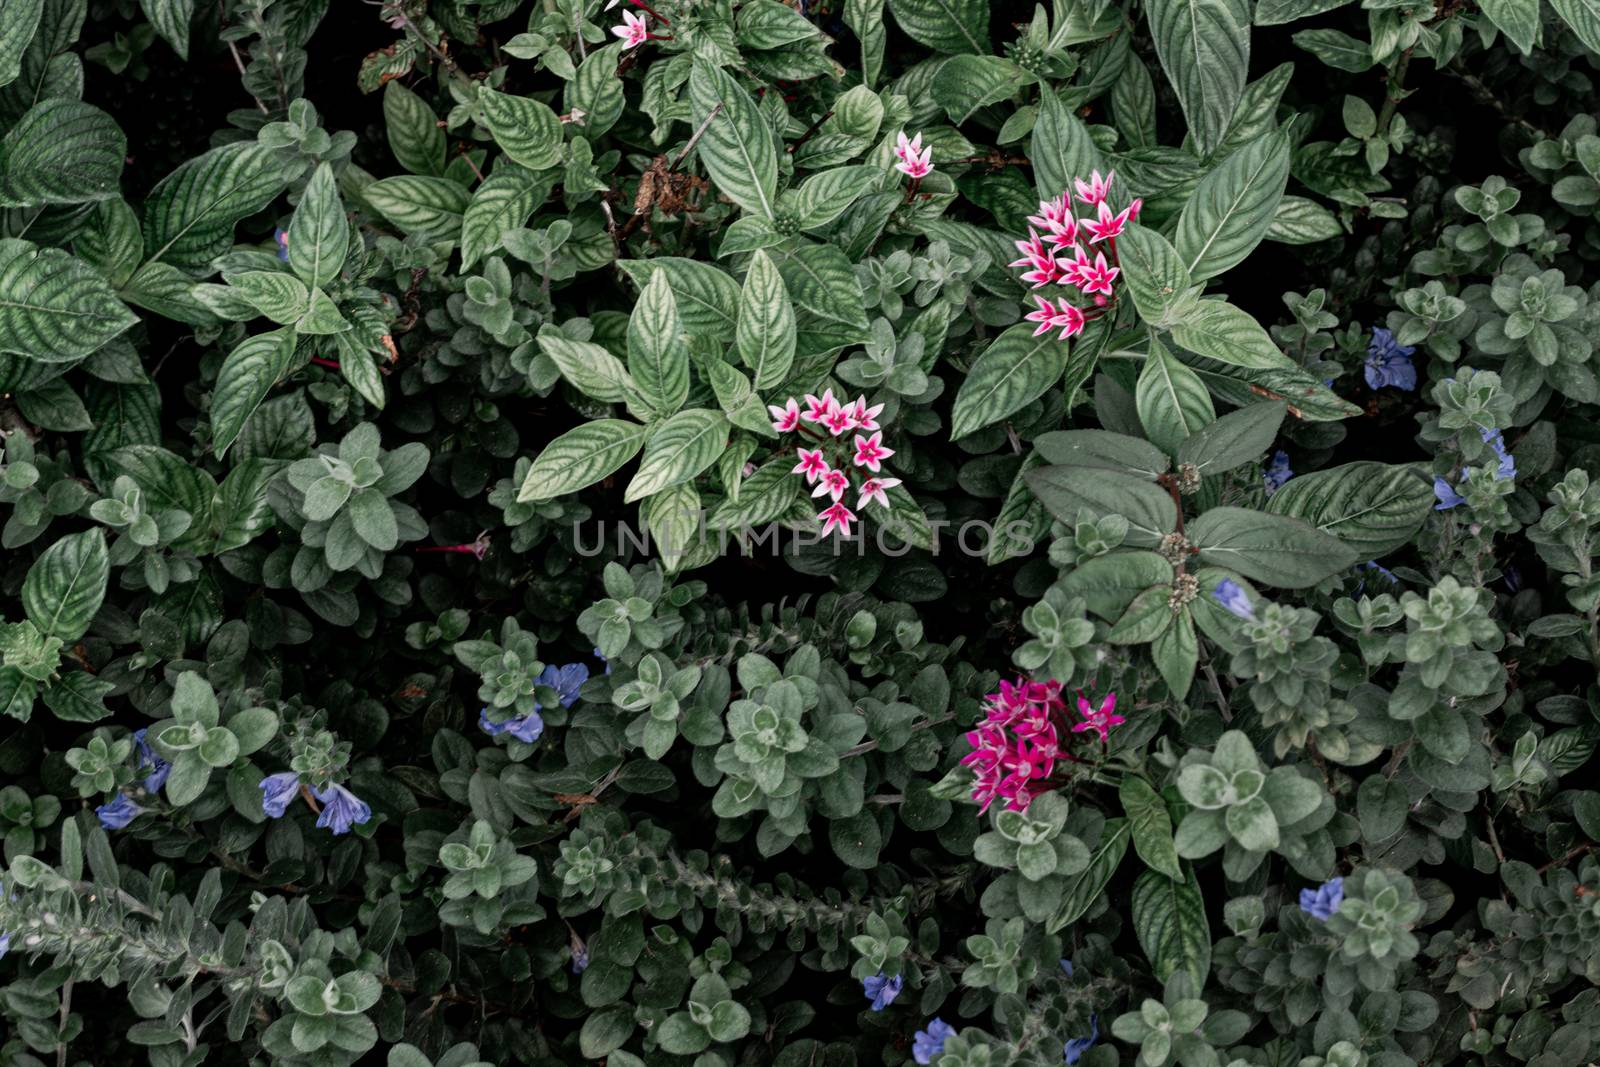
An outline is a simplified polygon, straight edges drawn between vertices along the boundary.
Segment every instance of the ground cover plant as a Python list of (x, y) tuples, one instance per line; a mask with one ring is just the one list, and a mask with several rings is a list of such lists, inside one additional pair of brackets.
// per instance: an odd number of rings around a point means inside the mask
[(1577, 1067), (1600, 1056), (1600, 572), (1600, 117), (1600, 10), (1589, 0), (1054, 0), (609, 0), (0, 0), (0, 1064), (353, 1065), (1355, 1067), (1464, 1063)]

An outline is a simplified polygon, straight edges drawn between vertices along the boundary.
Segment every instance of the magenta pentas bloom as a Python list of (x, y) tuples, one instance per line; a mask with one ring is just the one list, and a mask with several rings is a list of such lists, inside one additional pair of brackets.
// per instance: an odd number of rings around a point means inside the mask
[[(864, 394), (853, 401), (840, 401), (829, 388), (819, 396), (807, 394), (803, 405), (791, 396), (781, 405), (768, 405), (772, 428), (779, 433), (797, 433), (809, 439), (814, 448), (797, 447), (798, 461), (790, 473), (805, 478), (814, 498), (827, 497), (832, 503), (816, 516), (825, 535), (837, 530), (848, 537), (859, 516), (843, 501), (853, 486), (858, 491), (857, 509), (873, 503), (888, 510), (892, 506), (886, 491), (901, 484), (899, 479), (882, 476), (884, 462), (896, 453), (884, 445), (882, 430), (877, 421), (885, 404), (869, 404)], [(868, 437), (856, 432), (850, 442), (851, 431), (869, 431)]]
[(1080, 692), (1078, 696), (1077, 708), (1082, 721), (1072, 727), (1073, 733), (1080, 733), (1092, 730), (1098, 733), (1102, 743), (1106, 743), (1109, 739), (1110, 728), (1127, 722), (1124, 717), (1115, 714), (1116, 698), (1115, 693), (1108, 693), (1097, 709), (1092, 708), (1089, 700)]
[[(1108, 199), (1115, 174), (1094, 172), (1088, 179), (1074, 179), (1071, 189), (1052, 199), (1040, 202), (1037, 215), (1028, 216), (1028, 239), (1013, 241), (1021, 257), (1009, 265), (1023, 270), (1020, 279), (1036, 290), (1050, 285), (1076, 288), (1093, 306), (1080, 309), (1063, 296), (1057, 300), (1035, 297), (1039, 307), (1024, 317), (1038, 324), (1035, 336), (1058, 330), (1063, 341), (1081, 332), (1089, 322), (1115, 308), (1115, 283), (1121, 271), (1115, 241), (1138, 216), (1143, 202), (1136, 197), (1120, 210), (1113, 208)], [(1085, 214), (1080, 218), (1074, 215), (1073, 189)]]
[(1038, 796), (1050, 791), (1061, 783), (1054, 776), (1058, 762), (1082, 762), (1064, 746), (1063, 738), (1094, 728), (1105, 740), (1111, 727), (1126, 721), (1113, 713), (1116, 694), (1108, 694), (1098, 711), (1091, 711), (1080, 693), (1079, 712), (1083, 722), (1071, 722), (1060, 682), (1019, 680), (1015, 683), (1001, 682), (1000, 691), (988, 697), (988, 716), (966, 735), (973, 750), (959, 761), (974, 772), (973, 796), (985, 812), (997, 798), (1005, 801), (1008, 809), (1022, 812)]

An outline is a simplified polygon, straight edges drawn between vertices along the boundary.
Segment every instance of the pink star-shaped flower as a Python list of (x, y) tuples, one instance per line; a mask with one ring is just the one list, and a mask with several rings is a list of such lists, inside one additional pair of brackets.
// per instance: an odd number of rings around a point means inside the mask
[(630, 49), (644, 43), (649, 37), (648, 28), (644, 17), (630, 11), (622, 12), (623, 24), (613, 27), (611, 32), (623, 40), (625, 49)]
[(1115, 714), (1116, 696), (1113, 692), (1107, 694), (1098, 709), (1092, 709), (1089, 700), (1080, 693), (1077, 706), (1078, 713), (1084, 721), (1073, 725), (1072, 729), (1075, 734), (1092, 730), (1098, 733), (1103, 743), (1108, 741), (1110, 728), (1127, 722), (1125, 718)]
[(850, 523), (857, 521), (857, 516), (852, 512), (841, 502), (835, 502), (816, 517), (824, 523), (822, 532), (825, 536), (836, 528), (847, 538), (850, 534)]
[(843, 470), (832, 469), (824, 473), (812, 494), (813, 498), (828, 494), (834, 502), (840, 502), (849, 488), (849, 479)]
[(899, 160), (894, 169), (913, 178), (922, 178), (933, 170), (931, 162), (931, 144), (924, 149), (920, 132), (913, 138), (909, 140), (903, 131), (899, 133), (895, 154)]
[(819, 397), (807, 394), (805, 398), (807, 409), (801, 416), (804, 421), (816, 423), (824, 420), (839, 406), (830, 388)]
[(1032, 268), (1021, 275), (1021, 279), (1035, 289), (1058, 282), (1062, 275), (1062, 265), (1054, 256), (1047, 254), (1030, 261)]
[(1114, 178), (1114, 171), (1109, 172), (1103, 179), (1099, 171), (1095, 169), (1092, 173), (1090, 180), (1086, 182), (1081, 179), (1075, 179), (1075, 186), (1078, 198), (1082, 202), (1089, 205), (1097, 205), (1104, 201)]
[(1085, 220), (1083, 226), (1091, 235), (1090, 240), (1091, 244), (1119, 236), (1127, 223), (1137, 216), (1143, 201), (1136, 198), (1127, 208), (1115, 214), (1104, 200), (1099, 203), (1097, 220)]
[(882, 432), (875, 432), (869, 437), (856, 435), (854, 439), (856, 451), (852, 461), (855, 466), (866, 468), (875, 474), (880, 471), (882, 461), (895, 454), (894, 450), (886, 448), (882, 445)]
[(821, 449), (813, 450), (797, 449), (800, 462), (792, 469), (791, 473), (805, 475), (808, 484), (813, 484), (830, 470)]
[(795, 399), (790, 397), (784, 406), (768, 405), (769, 412), (772, 416), (772, 428), (779, 433), (793, 432), (799, 427), (801, 416), (798, 405)]
[(836, 405), (822, 421), (822, 422), (832, 436), (839, 436), (849, 431), (854, 426), (854, 420), (852, 414), (852, 408)]
[(1068, 243), (1072, 241), (1076, 228), (1076, 222), (1071, 211), (1069, 198), (1064, 195), (1051, 200), (1039, 202), (1039, 214), (1026, 218), (1030, 225), (1046, 230), (1057, 238), (1065, 237)]
[(857, 508), (863, 508), (869, 503), (876, 503), (887, 509), (891, 506), (886, 494), (887, 490), (901, 484), (901, 480), (896, 478), (873, 478), (865, 481), (860, 488)]
[(854, 429), (879, 430), (876, 418), (883, 410), (885, 405), (881, 403), (876, 405), (868, 406), (865, 396), (858, 396), (857, 400), (848, 408)]
[(1077, 264), (1078, 281), (1077, 285), (1085, 294), (1102, 293), (1109, 295), (1112, 291), (1112, 285), (1119, 272), (1119, 268), (1108, 265), (1103, 253), (1097, 253), (1092, 265), (1081, 263)]

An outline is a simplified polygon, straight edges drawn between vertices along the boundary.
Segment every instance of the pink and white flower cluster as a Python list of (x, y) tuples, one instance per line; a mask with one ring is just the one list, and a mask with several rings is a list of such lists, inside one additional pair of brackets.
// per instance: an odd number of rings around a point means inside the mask
[(1003, 799), (1010, 810), (1024, 811), (1035, 798), (1061, 784), (1052, 778), (1058, 761), (1083, 762), (1062, 745), (1063, 734), (1096, 731), (1103, 743), (1108, 740), (1110, 728), (1127, 721), (1114, 713), (1116, 696), (1110, 692), (1096, 710), (1080, 692), (1077, 704), (1079, 722), (1069, 722), (1061, 684), (1054, 680), (1039, 682), (1020, 679), (1014, 684), (1002, 681), (1000, 691), (988, 697), (988, 717), (965, 736), (973, 750), (959, 761), (974, 771), (973, 797), (985, 812), (996, 799)]
[(1051, 285), (1070, 286), (1093, 298), (1094, 307), (1086, 311), (1063, 298), (1054, 300), (1035, 294), (1038, 307), (1024, 318), (1038, 324), (1033, 334), (1037, 336), (1059, 328), (1063, 340), (1077, 334), (1109, 305), (1120, 269), (1115, 240), (1139, 214), (1143, 201), (1135, 197), (1124, 210), (1114, 211), (1107, 198), (1115, 175), (1094, 171), (1089, 180), (1074, 179), (1077, 202), (1086, 210), (1082, 218), (1074, 215), (1072, 193), (1066, 192), (1051, 200), (1040, 202), (1037, 216), (1028, 216), (1029, 238), (1013, 242), (1022, 256), (1009, 266), (1027, 268), (1020, 277), (1035, 290)]
[(899, 162), (895, 165), (895, 169), (911, 178), (920, 180), (934, 169), (931, 160), (932, 145), (923, 148), (921, 132), (909, 140), (902, 130), (898, 135), (895, 154)]
[[(881, 428), (876, 420), (885, 405), (870, 405), (862, 395), (852, 403), (840, 403), (829, 388), (820, 397), (807, 394), (804, 411), (792, 396), (783, 406), (768, 405), (773, 429), (779, 433), (800, 432), (819, 443), (815, 449), (797, 448), (799, 461), (791, 473), (805, 477), (807, 484), (815, 486), (812, 497), (830, 496), (832, 504), (818, 515), (825, 535), (837, 529), (848, 537), (859, 516), (843, 502), (851, 487), (851, 472), (857, 470), (871, 473), (858, 485), (857, 509), (873, 503), (890, 508), (887, 491), (901, 484), (901, 479), (880, 476), (883, 462), (896, 453), (883, 444)], [(869, 431), (869, 435), (853, 434), (853, 455), (844, 441), (836, 440), (853, 431)]]

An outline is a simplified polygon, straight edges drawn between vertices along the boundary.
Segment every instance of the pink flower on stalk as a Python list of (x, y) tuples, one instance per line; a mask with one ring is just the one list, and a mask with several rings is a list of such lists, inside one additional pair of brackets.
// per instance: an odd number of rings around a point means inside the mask
[(1087, 323), (1082, 311), (1064, 300), (1052, 306), (1049, 301), (1036, 297), (1041, 305), (1040, 309), (1028, 314), (1025, 319), (1041, 324), (1034, 330), (1034, 336), (1038, 336), (1052, 329), (1060, 329), (1064, 340), (1082, 331)]
[(835, 503), (840, 502), (849, 488), (849, 479), (843, 470), (832, 469), (824, 473), (812, 494), (813, 498), (828, 494)]
[(898, 142), (894, 153), (900, 161), (895, 165), (895, 169), (914, 179), (925, 177), (933, 168), (931, 161), (931, 145), (923, 148), (921, 133), (909, 140), (902, 130), (898, 136)]
[(623, 24), (612, 28), (612, 33), (623, 40), (625, 49), (630, 49), (644, 43), (649, 37), (648, 29), (645, 18), (630, 11), (622, 12)]
[(849, 431), (855, 425), (852, 413), (853, 408), (836, 405), (822, 421), (831, 435), (837, 437)]
[(876, 475), (880, 470), (882, 461), (894, 455), (895, 451), (884, 447), (882, 443), (882, 431), (873, 433), (870, 437), (856, 435), (854, 439), (856, 451), (852, 461), (855, 466), (864, 467)]
[(1075, 179), (1075, 188), (1080, 201), (1091, 206), (1100, 204), (1104, 201), (1114, 178), (1114, 171), (1109, 172), (1102, 180), (1099, 170), (1094, 170), (1088, 183), (1080, 179)]
[(901, 480), (896, 478), (873, 478), (865, 481), (860, 488), (857, 508), (863, 508), (869, 503), (876, 503), (885, 508), (891, 507), (885, 491), (901, 484)]
[[(1053, 256), (1047, 253), (1037, 258), (1032, 258), (1028, 261), (1033, 268), (1021, 274), (1021, 279), (1035, 289), (1054, 283), (1058, 283), (1062, 276), (1062, 264)], [(1023, 265), (1023, 261), (1016, 261), (1011, 266)]]
[(883, 410), (885, 405), (881, 403), (876, 405), (868, 406), (865, 396), (858, 396), (857, 400), (848, 408), (853, 429), (878, 430), (879, 426), (875, 419)]
[(1035, 295), (1035, 299), (1039, 305), (1038, 309), (1029, 313), (1024, 316), (1025, 320), (1039, 323), (1032, 336), (1039, 336), (1057, 327), (1056, 319), (1059, 313), (1055, 305), (1049, 299)]
[(808, 484), (813, 484), (820, 478), (828, 473), (830, 469), (820, 449), (810, 451), (803, 449), (797, 449), (800, 461), (792, 470), (792, 474), (803, 474), (806, 478)]
[(1058, 759), (1073, 759), (1060, 748), (1056, 717), (1066, 712), (1058, 682), (1034, 683), (1019, 680), (1018, 684), (1002, 683), (1000, 692), (989, 697), (987, 718), (965, 736), (973, 750), (959, 761), (975, 772), (973, 795), (985, 812), (996, 799), (1004, 799), (1011, 810), (1025, 810), (1037, 794), (1045, 791)]
[(1090, 240), (1091, 244), (1120, 236), (1126, 224), (1137, 216), (1143, 202), (1137, 198), (1121, 212), (1113, 213), (1110, 207), (1104, 200), (1098, 204), (1098, 219), (1094, 221), (1085, 220), (1084, 227), (1091, 235)]
[(1026, 218), (1029, 224), (1047, 231), (1057, 239), (1056, 244), (1061, 244), (1060, 238), (1065, 238), (1066, 244), (1074, 240), (1077, 224), (1071, 211), (1069, 198), (1064, 195), (1048, 201), (1039, 201), (1039, 214)]
[(816, 516), (824, 523), (822, 532), (824, 536), (837, 527), (847, 538), (850, 534), (850, 524), (859, 518), (841, 502), (836, 502)]
[(1112, 285), (1119, 272), (1119, 267), (1108, 266), (1104, 253), (1097, 253), (1092, 265), (1088, 264), (1086, 256), (1081, 256), (1079, 262), (1075, 264), (1078, 279), (1075, 284), (1086, 294), (1101, 293), (1109, 295), (1112, 291)]
[(824, 420), (839, 406), (830, 389), (827, 389), (820, 398), (813, 395), (807, 394), (805, 398), (808, 408), (801, 416), (804, 421), (816, 423)]
[(1052, 252), (1044, 248), (1043, 241), (1031, 227), (1029, 233), (1029, 239), (1025, 241), (1020, 240), (1014, 241), (1014, 245), (1022, 257), (1011, 262), (1009, 266), (1014, 267), (1027, 266), (1043, 259), (1053, 258)]
[(779, 433), (794, 432), (799, 426), (801, 415), (797, 402), (791, 396), (784, 406), (768, 405), (769, 412), (772, 416), (772, 428)]
[(1108, 742), (1110, 728), (1127, 722), (1124, 717), (1115, 714), (1116, 696), (1114, 692), (1108, 693), (1098, 709), (1092, 709), (1089, 701), (1080, 691), (1077, 704), (1077, 710), (1083, 721), (1073, 725), (1072, 730), (1075, 734), (1092, 730), (1098, 733), (1102, 743)]

